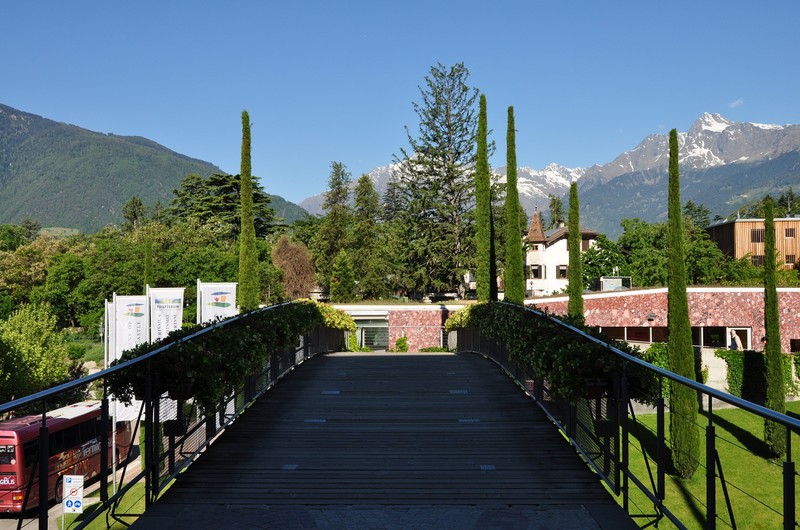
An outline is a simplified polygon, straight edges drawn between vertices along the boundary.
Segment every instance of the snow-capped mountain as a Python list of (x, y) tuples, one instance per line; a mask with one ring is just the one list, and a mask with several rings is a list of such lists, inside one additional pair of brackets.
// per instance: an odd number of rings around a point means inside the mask
[[(569, 168), (553, 163), (540, 170), (526, 167), (518, 168), (517, 173), (519, 197), (521, 205), (530, 216), (535, 209), (546, 210), (549, 206), (549, 195), (561, 196), (568, 190), (571, 182), (580, 178), (584, 175), (586, 170), (582, 168)], [(507, 167), (500, 167), (493, 171), (501, 182), (505, 182)]]
[[(769, 125), (730, 121), (718, 114), (705, 113), (696, 120), (687, 132), (678, 132), (680, 170), (696, 170), (743, 162), (752, 163), (800, 149), (800, 125)], [(586, 169), (586, 178), (581, 183), (581, 188), (609, 181), (621, 175), (637, 172), (666, 169), (668, 165), (668, 134), (649, 135), (632, 150), (622, 154), (607, 164)]]
[[(714, 215), (728, 215), (740, 204), (767, 193), (780, 191), (793, 185), (800, 188), (800, 125), (771, 125), (731, 121), (718, 114), (703, 113), (687, 131), (678, 133), (683, 202), (690, 200), (709, 207)], [(632, 149), (621, 154), (608, 163), (587, 168), (569, 168), (553, 163), (540, 170), (524, 167), (518, 168), (518, 186), (521, 203), (530, 217), (535, 209), (548, 211), (550, 195), (564, 196), (573, 180), (579, 181), (582, 225), (604, 232), (613, 238), (620, 233), (620, 219), (637, 217), (652, 222), (663, 219), (667, 213), (666, 182), (668, 163), (668, 134), (652, 134)], [(392, 175), (391, 165), (374, 169), (369, 174), (382, 195)], [(321, 213), (323, 194), (303, 200), (300, 205), (313, 213)], [(505, 179), (506, 167), (494, 169), (495, 178)]]

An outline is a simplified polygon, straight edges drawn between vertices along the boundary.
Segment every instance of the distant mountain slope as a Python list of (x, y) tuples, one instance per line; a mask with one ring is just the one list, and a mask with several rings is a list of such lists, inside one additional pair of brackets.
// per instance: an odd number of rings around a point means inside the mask
[[(772, 125), (730, 121), (720, 115), (705, 113), (694, 122), (688, 131), (679, 133), (679, 142), (682, 200), (703, 204), (715, 215), (727, 216), (741, 206), (768, 193), (778, 195), (790, 187), (800, 188), (800, 125)], [(585, 168), (572, 168), (551, 164), (540, 170), (522, 167), (518, 169), (518, 185), (520, 201), (529, 216), (537, 209), (548, 212), (550, 195), (561, 196), (567, 206), (567, 193), (571, 180), (578, 180), (581, 209), (581, 225), (599, 231), (615, 239), (621, 232), (620, 221), (625, 218), (638, 218), (650, 222), (665, 220), (667, 209), (667, 186), (668, 142), (666, 134), (655, 134), (647, 137), (633, 149), (619, 155), (609, 163)], [(384, 189), (392, 174), (387, 165), (369, 173), (379, 190)], [(318, 194), (300, 203), (311, 211), (318, 213), (323, 196)], [(494, 171), (502, 181), (505, 177), (506, 168), (500, 167)]]
[[(35, 218), (45, 226), (56, 226), (79, 229), (85, 232), (94, 232), (108, 223), (120, 223), (122, 206), (134, 195), (141, 197), (146, 206), (159, 200), (165, 205), (172, 199), (172, 191), (188, 173), (196, 173), (206, 176), (221, 170), (213, 164), (181, 155), (145, 138), (102, 134), (71, 125), (57, 122), (0, 104), (0, 223), (18, 222), (25, 217)], [(302, 209), (278, 197), (273, 199), (277, 215), (292, 220), (304, 216)]]

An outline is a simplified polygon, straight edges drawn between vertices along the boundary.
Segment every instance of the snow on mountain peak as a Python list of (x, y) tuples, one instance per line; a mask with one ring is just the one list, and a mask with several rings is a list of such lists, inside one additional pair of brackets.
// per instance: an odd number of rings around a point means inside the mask
[(694, 123), (690, 129), (690, 133), (694, 132), (707, 131), (719, 133), (723, 131), (734, 124), (719, 114), (713, 114), (706, 112)]

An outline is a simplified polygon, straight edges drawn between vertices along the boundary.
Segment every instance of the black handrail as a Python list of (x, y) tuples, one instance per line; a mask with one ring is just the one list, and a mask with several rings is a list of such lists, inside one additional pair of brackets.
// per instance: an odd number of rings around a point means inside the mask
[[(629, 510), (629, 481), (653, 503), (656, 520), (666, 517), (681, 529), (685, 527), (665, 503), (665, 484), (664, 413), (663, 380), (667, 379), (695, 390), (706, 404), (709, 424), (705, 427), (706, 465), (706, 528), (715, 528), (718, 517), (716, 494), (717, 480), (722, 481), (722, 492), (731, 523), (735, 527), (734, 512), (715, 442), (716, 438), (713, 416), (713, 403), (715, 399), (760, 417), (773, 421), (786, 428), (786, 453), (783, 462), (783, 529), (788, 530), (797, 528), (795, 483), (797, 475), (792, 457), (792, 436), (800, 433), (800, 419), (795, 415), (783, 414), (658, 367), (631, 355), (588, 333), (536, 309), (512, 304), (503, 304), (514, 310), (523, 309), (538, 318), (544, 318), (567, 332), (599, 346), (615, 355), (622, 363), (620, 374), (615, 375), (613, 384), (602, 398), (555, 399), (549, 393), (548, 384), (542, 377), (509, 357), (505, 345), (489, 339), (478, 330), (459, 329), (458, 342), (459, 351), (474, 351), (493, 360), (515, 379), (563, 433), (585, 460), (621, 499), (623, 509)], [(645, 453), (646, 464), (653, 492), (631, 472), (629, 465), (630, 425), (629, 408), (633, 423), (637, 425), (629, 394), (629, 383), (626, 374), (631, 364), (647, 370), (659, 377), (659, 393), (656, 399), (657, 433), (656, 461), (658, 468), (657, 485), (653, 485), (653, 479)], [(579, 409), (585, 411), (589, 407), (590, 420), (614, 424), (613, 428), (586, 426), (586, 421), (578, 416)], [(610, 447), (608, 436), (612, 436), (614, 447)], [(616, 444), (622, 442), (621, 454)], [(601, 402), (607, 408), (601, 411)], [(604, 453), (598, 457), (598, 449)]]
[[(159, 415), (160, 391), (153, 392), (150, 377), (146, 380), (144, 400), (145, 420), (149, 426), (145, 438), (145, 452), (148, 457), (142, 470), (113, 496), (102, 495), (100, 508), (84, 517), (78, 528), (82, 528), (108, 508), (114, 506), (133, 483), (146, 479), (146, 500), (148, 505), (156, 499), (163, 485), (193, 461), (206, 446), (252, 402), (298, 364), (315, 355), (336, 349), (342, 344), (342, 331), (325, 328), (316, 328), (299, 336), (299, 346), (290, 346), (272, 353), (258, 372), (248, 375), (243, 388), (232, 388), (233, 393), (223, 400), (216, 411), (208, 411), (209, 416), (192, 415), (191, 426), (178, 435), (164, 431), (163, 435), (170, 438), (170, 447), (166, 449), (160, 445), (162, 436), (154, 433), (160, 430), (163, 419)], [(108, 405), (108, 378), (142, 363), (149, 363), (162, 353), (182, 343), (194, 340), (207, 333), (268, 311), (275, 310), (297, 302), (288, 302), (263, 308), (210, 324), (188, 335), (159, 346), (137, 357), (84, 377), (0, 405), (0, 414), (36, 404), (41, 411), (43, 430), (47, 427), (46, 402), (55, 396), (81, 388), (97, 381), (103, 381), (103, 411)], [(48, 516), (49, 479), (39, 480), (39, 528), (47, 528)], [(39, 472), (31, 474), (31, 483), (35, 475), (48, 477), (47, 442), (39, 444), (45, 455), (38, 464)], [(181, 452), (189, 441), (191, 455), (175, 455), (174, 451)], [(101, 472), (101, 489), (106, 486), (106, 474)], [(178, 400), (172, 403), (180, 409), (184, 401)], [(225, 412), (231, 405), (235, 409), (230, 416)], [(176, 457), (182, 460), (180, 466), (175, 465)], [(100, 437), (108, 437), (110, 432), (103, 432)], [(116, 519), (122, 514), (109, 514)], [(111, 433), (117, 426), (111, 426)]]
[[(530, 307), (523, 308), (541, 317), (547, 318), (553, 323), (605, 348), (627, 361), (667, 378), (675, 381), (727, 403), (782, 424), (800, 434), (800, 419), (796, 419), (768, 408), (732, 395), (657, 366), (631, 355), (585, 332), (550, 315)], [(514, 305), (504, 302), (499, 302), (510, 306)]]

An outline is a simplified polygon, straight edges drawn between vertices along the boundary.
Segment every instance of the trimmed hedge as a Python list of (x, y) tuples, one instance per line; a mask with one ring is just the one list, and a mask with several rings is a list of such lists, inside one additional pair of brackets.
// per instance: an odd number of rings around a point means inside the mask
[[(448, 331), (471, 328), (479, 329), (481, 333), (505, 345), (511, 358), (549, 383), (551, 396), (572, 399), (586, 396), (586, 382), (596, 379), (611, 381), (615, 374), (621, 373), (621, 359), (604, 346), (575, 333), (558, 323), (556, 319), (546, 313), (538, 313), (514, 304), (490, 302), (469, 305), (451, 314), (444, 327)], [(658, 394), (658, 379), (655, 373), (630, 363), (627, 368), (627, 374), (632, 393), (632, 398), (645, 403), (653, 403)], [(567, 317), (563, 321), (633, 356), (641, 358), (642, 354), (639, 350), (624, 343), (615, 342), (578, 322), (572, 321)]]
[[(325, 327), (353, 332), (357, 328), (351, 316), (340, 310), (309, 300), (297, 302), (244, 314), (227, 324), (215, 327), (202, 334), (185, 341), (190, 335), (219, 324), (215, 322), (200, 326), (192, 326), (174, 331), (157, 343), (145, 343), (125, 352), (113, 365), (120, 364), (146, 354), (162, 346), (170, 346), (152, 358), (151, 368), (158, 376), (159, 388), (153, 389), (155, 394), (179, 392), (188, 388), (204, 412), (213, 411), (225, 396), (242, 385), (246, 377), (263, 369), (271, 354), (296, 343), (299, 336), (317, 327)], [(130, 403), (134, 396), (142, 394), (147, 376), (145, 363), (140, 363), (109, 376), (108, 389), (123, 402)]]
[[(766, 396), (766, 372), (764, 352), (749, 350), (742, 351), (738, 350), (719, 349), (715, 351), (715, 356), (726, 361), (727, 369), (728, 392), (733, 395), (760, 404), (764, 404)], [(798, 389), (792, 377), (792, 356), (784, 353), (784, 382), (787, 395), (795, 394)]]

